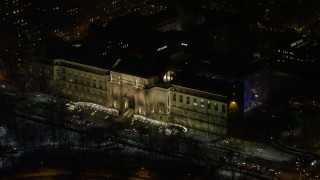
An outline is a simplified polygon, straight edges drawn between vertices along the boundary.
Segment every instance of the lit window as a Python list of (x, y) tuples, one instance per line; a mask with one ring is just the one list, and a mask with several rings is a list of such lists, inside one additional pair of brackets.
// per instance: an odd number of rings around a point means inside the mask
[(201, 99), (200, 104), (201, 107), (204, 107), (204, 103), (203, 99)]
[(193, 100), (193, 103), (196, 107), (197, 105), (197, 99), (195, 97)]

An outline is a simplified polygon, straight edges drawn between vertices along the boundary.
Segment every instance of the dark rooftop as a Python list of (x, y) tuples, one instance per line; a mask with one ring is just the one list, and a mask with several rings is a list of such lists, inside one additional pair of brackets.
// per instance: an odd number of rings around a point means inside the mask
[(189, 60), (182, 64), (180, 64), (180, 69), (177, 73), (173, 80), (173, 84), (192, 88), (198, 90), (226, 95), (230, 94), (231, 86), (238, 81), (241, 81), (251, 75), (264, 69), (263, 67), (256, 65), (237, 60), (235, 56), (213, 56), (208, 60), (204, 58), (188, 56)]
[(42, 55), (50, 59), (62, 59), (77, 63), (83, 64), (95, 67), (106, 69), (108, 69), (112, 67), (116, 60), (114, 59), (98, 56), (93, 55), (88, 49), (82, 42), (78, 42), (68, 43), (63, 41), (56, 37), (49, 39), (44, 43), (44, 44), (42, 52), (38, 52)]
[(169, 61), (165, 60), (155, 59), (156, 58), (142, 57), (140, 58), (132, 56), (127, 56), (120, 60), (120, 61), (112, 70), (132, 75), (140, 76), (141, 77), (148, 78), (154, 76), (159, 76), (165, 73), (165, 72), (169, 66)]
[(224, 81), (218, 81), (209, 77), (199, 77), (199, 76), (187, 73), (178, 73), (173, 79), (172, 84), (190, 88), (206, 92), (223, 95), (228, 95), (232, 92), (231, 91), (232, 88), (229, 88), (233, 85)]

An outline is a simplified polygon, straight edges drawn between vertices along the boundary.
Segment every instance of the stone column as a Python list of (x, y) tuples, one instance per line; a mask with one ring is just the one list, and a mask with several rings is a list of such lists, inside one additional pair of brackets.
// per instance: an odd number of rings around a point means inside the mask
[(135, 101), (135, 106), (134, 104), (135, 109), (135, 113), (137, 114), (139, 110), (138, 98), (139, 96), (138, 95), (139, 91), (140, 90), (136, 89), (134, 91), (135, 95), (134, 93)]
[(147, 113), (147, 103), (146, 99), (147, 93), (144, 89), (142, 93), (143, 98), (142, 96), (143, 100), (143, 105), (144, 115), (148, 114)]
[(118, 109), (122, 111), (123, 113), (124, 108), (123, 110), (124, 105), (123, 98), (123, 85), (121, 84), (119, 84), (119, 90), (118, 88), (119, 92), (118, 94), (117, 103)]

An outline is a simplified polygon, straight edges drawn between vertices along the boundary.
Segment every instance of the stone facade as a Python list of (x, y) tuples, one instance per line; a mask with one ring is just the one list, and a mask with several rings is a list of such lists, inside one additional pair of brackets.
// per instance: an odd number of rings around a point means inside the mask
[[(95, 103), (119, 110), (120, 114), (132, 118), (134, 114), (160, 121), (173, 123), (197, 130), (210, 133), (221, 136), (227, 136), (229, 133), (229, 122), (228, 118), (231, 111), (231, 102), (227, 96), (215, 94), (173, 84), (169, 81), (163, 81), (159, 76), (142, 77), (112, 70), (103, 69), (59, 59), (55, 59), (51, 64), (35, 63), (37, 68), (42, 69), (50, 69), (52, 77), (51, 82), (53, 91), (75, 101), (82, 101)], [(165, 76), (166, 80), (171, 79)]]

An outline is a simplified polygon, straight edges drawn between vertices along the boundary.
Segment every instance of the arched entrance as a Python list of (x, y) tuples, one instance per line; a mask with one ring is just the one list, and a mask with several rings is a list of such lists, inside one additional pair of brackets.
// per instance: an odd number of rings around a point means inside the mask
[(134, 94), (131, 92), (126, 92), (124, 95), (125, 104), (124, 105), (125, 108), (123, 109), (127, 109), (129, 108), (134, 109), (135, 107), (135, 101)]

